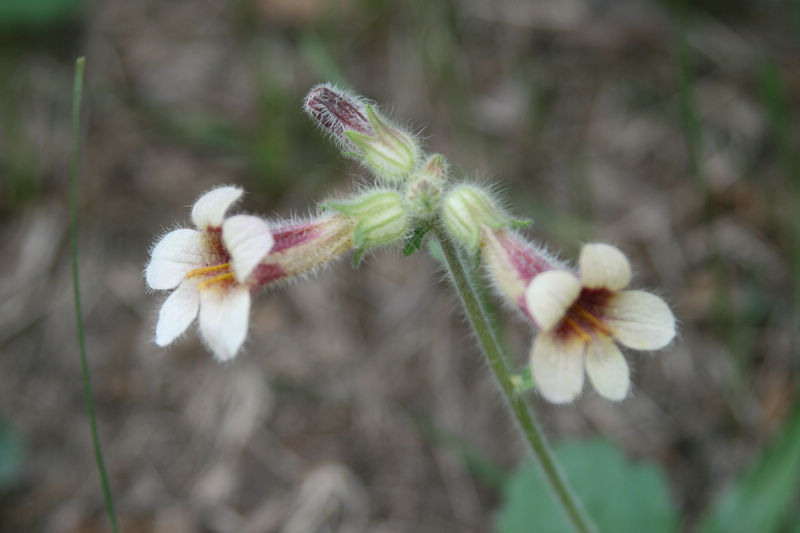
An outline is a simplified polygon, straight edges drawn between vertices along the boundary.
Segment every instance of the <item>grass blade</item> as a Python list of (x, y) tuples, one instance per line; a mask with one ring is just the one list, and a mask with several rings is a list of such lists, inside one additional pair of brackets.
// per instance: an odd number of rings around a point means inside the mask
[(74, 299), (78, 340), (81, 362), (85, 397), (97, 467), (100, 476), (106, 509), (114, 533), (118, 531), (117, 521), (111, 492), (105, 468), (102, 449), (98, 434), (90, 376), (86, 353), (85, 340), (79, 282), (77, 206), (78, 196), (78, 179), (80, 163), (80, 123), (85, 63), (85, 58), (81, 57), (76, 61), (73, 91), (73, 104), (72, 115), (73, 135), (71, 185), (71, 204), (70, 208), (71, 222), (71, 249)]

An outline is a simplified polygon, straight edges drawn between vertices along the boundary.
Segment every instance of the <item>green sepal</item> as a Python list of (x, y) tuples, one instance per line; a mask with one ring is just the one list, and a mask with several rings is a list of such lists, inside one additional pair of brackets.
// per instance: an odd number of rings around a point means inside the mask
[(352, 268), (356, 268), (359, 266), (362, 259), (365, 254), (366, 254), (367, 250), (366, 248), (359, 248), (355, 250), (352, 261)]
[(533, 219), (515, 219), (509, 218), (508, 223), (513, 229), (523, 229), (528, 227), (533, 224)]

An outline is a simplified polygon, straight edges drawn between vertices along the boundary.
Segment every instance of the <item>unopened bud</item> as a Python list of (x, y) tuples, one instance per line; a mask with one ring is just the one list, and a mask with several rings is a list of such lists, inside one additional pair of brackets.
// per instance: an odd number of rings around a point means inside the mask
[(415, 137), (406, 131), (396, 126), (379, 114), (364, 98), (328, 84), (321, 84), (311, 89), (304, 101), (304, 109), (340, 146), (344, 152), (361, 160), (377, 177), (393, 181), (404, 180), (416, 168), (421, 149)]
[(417, 166), (420, 153), (420, 147), (415, 137), (402, 129), (393, 125), (377, 113), (371, 106), (367, 104), (366, 111), (369, 123), (374, 131), (373, 135), (347, 130), (345, 134), (361, 153), (364, 164), (370, 168), (378, 177), (393, 181), (401, 181), (407, 178)]
[(364, 249), (397, 241), (404, 236), (408, 229), (408, 215), (404, 200), (401, 194), (396, 191), (388, 190), (373, 190), (365, 193), (345, 203), (329, 203), (328, 206), (337, 211), (352, 217), (356, 222), (353, 233), (353, 242), (356, 248)]
[(368, 135), (374, 135), (374, 131), (367, 117), (366, 110), (367, 104), (363, 98), (329, 84), (321, 84), (312, 88), (305, 98), (303, 107), (307, 114), (346, 151), (355, 152), (359, 150), (344, 133), (348, 131)]
[(406, 191), (406, 198), (409, 203), (409, 207), (415, 217), (422, 218), (428, 218), (432, 216), (438, 207), (443, 187), (447, 180), (448, 172), (446, 159), (440, 154), (434, 154), (410, 176)]
[(506, 226), (513, 225), (513, 222), (486, 192), (476, 187), (467, 185), (462, 185), (449, 192), (444, 200), (443, 220), (451, 235), (471, 252), (476, 252), (480, 244), (482, 228), (498, 229)]

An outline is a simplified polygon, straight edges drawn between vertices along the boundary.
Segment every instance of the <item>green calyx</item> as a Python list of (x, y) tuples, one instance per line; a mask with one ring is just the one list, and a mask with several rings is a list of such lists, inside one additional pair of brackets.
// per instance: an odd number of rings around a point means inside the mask
[(493, 229), (523, 227), (526, 223), (511, 218), (505, 212), (487, 192), (477, 187), (469, 185), (461, 185), (449, 192), (445, 198), (443, 207), (442, 216), (445, 226), (452, 237), (460, 244), (472, 253), (477, 253), (480, 244), (481, 233), (484, 228)]
[(388, 181), (397, 182), (405, 180), (414, 170), (417, 166), (421, 151), (418, 141), (409, 133), (391, 124), (378, 114), (369, 104), (366, 108), (367, 117), (375, 135), (370, 135), (353, 131), (343, 132), (362, 153), (356, 155), (378, 177)]
[(357, 251), (356, 258), (360, 259), (364, 252), (373, 247), (390, 244), (403, 238), (408, 230), (409, 220), (408, 211), (405, 200), (399, 192), (391, 190), (374, 190), (362, 194), (346, 202), (337, 203), (329, 202), (326, 206), (343, 214), (353, 217), (355, 224), (353, 232), (353, 244)]

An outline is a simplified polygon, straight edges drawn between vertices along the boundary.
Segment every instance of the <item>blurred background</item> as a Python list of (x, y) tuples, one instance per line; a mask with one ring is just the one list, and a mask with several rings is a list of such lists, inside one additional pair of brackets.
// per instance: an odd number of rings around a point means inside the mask
[[(573, 261), (582, 243), (596, 239), (616, 244), (633, 259), (636, 286), (657, 291), (671, 303), (681, 323), (679, 340), (659, 354), (629, 353), (634, 383), (631, 397), (615, 405), (588, 389), (575, 405), (552, 406), (530, 393), (547, 433), (555, 443), (599, 439), (613, 444), (629, 463), (658, 470), (678, 531), (696, 531), (725, 488), (761, 466), (783, 476), (780, 492), (766, 494), (767, 503), (785, 502), (772, 532), (798, 532), (797, 439), (786, 438), (798, 423), (798, 325), (800, 321), (800, 130), (800, 1), (744, 0), (687, 2), (576, 0), (428, 0), (170, 0), (1, 0), (0, 16), (0, 531), (89, 532), (108, 530), (86, 416), (72, 302), (68, 223), (72, 80), (75, 57), (87, 56), (83, 162), (80, 187), (80, 258), (86, 332), (100, 434), (122, 531), (169, 532), (478, 532), (494, 530), (508, 497), (505, 482), (527, 454), (436, 261), (424, 252), (405, 258), (395, 250), (372, 254), (356, 271), (344, 259), (314, 279), (262, 294), (255, 302), (245, 352), (228, 365), (216, 364), (193, 330), (167, 350), (153, 345), (153, 326), (162, 295), (146, 294), (142, 271), (155, 238), (189, 219), (189, 207), (199, 194), (222, 182), (245, 187), (244, 210), (283, 217), (311, 212), (327, 195), (346, 193), (367, 177), (323, 138), (299, 108), (310, 86), (328, 80), (357, 90), (424, 135), (428, 150), (446, 153), (457, 177), (498, 186), (515, 212), (536, 220), (527, 233)], [(505, 345), (523, 367), (534, 331), (515, 315), (499, 310)], [(596, 475), (595, 484), (612, 495), (613, 484)]]

